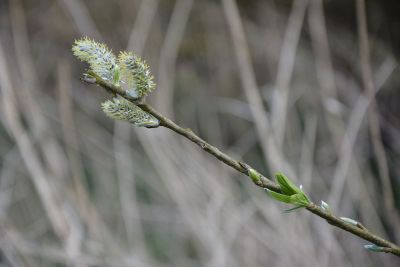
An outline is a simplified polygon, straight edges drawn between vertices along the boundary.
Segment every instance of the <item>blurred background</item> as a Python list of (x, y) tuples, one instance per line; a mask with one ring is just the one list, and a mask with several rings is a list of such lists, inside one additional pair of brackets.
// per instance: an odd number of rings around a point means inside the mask
[[(374, 232), (395, 242), (400, 243), (400, 153), (400, 74), (398, 60), (400, 49), (399, 1), (368, 1), (364, 13), (363, 1), (281, 0), (256, 1), (232, 0), (114, 0), (0, 0), (0, 266), (347, 266), (399, 266), (400, 262), (396, 256), (369, 252), (362, 247), (369, 242), (330, 226), (322, 219), (302, 210), (287, 214), (281, 212), (288, 207), (272, 200), (246, 177), (221, 163), (185, 139), (166, 129), (145, 129), (110, 120), (101, 112), (100, 103), (109, 97), (101, 88), (80, 82), (80, 77), (87, 67), (72, 56), (71, 47), (75, 39), (88, 36), (109, 45), (114, 51), (131, 50), (145, 58), (153, 71), (159, 88), (146, 100), (163, 113), (237, 159), (243, 160), (270, 177), (280, 170), (302, 186), (315, 203), (327, 202), (337, 215), (357, 219)], [(364, 34), (366, 15), (368, 35)]]

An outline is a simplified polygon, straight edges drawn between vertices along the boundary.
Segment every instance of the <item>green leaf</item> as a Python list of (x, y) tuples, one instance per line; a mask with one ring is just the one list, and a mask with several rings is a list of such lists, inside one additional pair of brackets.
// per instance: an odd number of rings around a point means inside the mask
[(275, 174), (276, 179), (280, 186), (282, 191), (285, 195), (291, 195), (302, 192), (300, 188), (298, 187), (289, 179), (282, 173), (279, 173)]
[(267, 189), (265, 189), (269, 196), (281, 202), (288, 203), (290, 204), (291, 203), (290, 196), (289, 196), (275, 192), (271, 190)]
[(295, 194), (290, 196), (290, 203), (293, 204), (299, 205), (305, 207), (309, 205), (310, 203), (310, 202), (307, 196), (302, 192), (301, 193)]
[(291, 204), (302, 207), (306, 207), (311, 203), (309, 199), (306, 194), (289, 179), (283, 174), (278, 172), (275, 176), (278, 183), (279, 183), (282, 193), (278, 193), (270, 190), (267, 190), (268, 194), (275, 199), (282, 202)]

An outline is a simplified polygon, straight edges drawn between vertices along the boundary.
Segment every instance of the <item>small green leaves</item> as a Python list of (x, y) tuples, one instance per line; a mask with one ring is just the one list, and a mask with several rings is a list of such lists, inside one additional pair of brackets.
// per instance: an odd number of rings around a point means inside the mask
[(370, 251), (375, 252), (385, 252), (385, 247), (378, 246), (374, 244), (366, 244), (368, 245), (364, 245), (364, 248)]
[(282, 173), (277, 173), (275, 176), (277, 181), (280, 186), (282, 193), (278, 193), (268, 189), (266, 189), (267, 193), (273, 198), (281, 202), (296, 205), (295, 209), (286, 210), (289, 212), (298, 208), (303, 207), (307, 207), (311, 203), (309, 199), (306, 195), (302, 190), (302, 189), (298, 187)]
[(103, 79), (116, 85), (119, 85), (119, 68), (116, 63), (116, 58), (112, 51), (108, 49), (106, 45), (98, 43), (86, 37), (76, 40), (72, 48), (73, 54), (81, 60), (88, 63), (90, 65), (90, 69), (98, 75)]
[(268, 189), (266, 189), (267, 193), (273, 198), (281, 202), (282, 202), (286, 203), (291, 204), (291, 201), (290, 196), (278, 193)]
[(276, 179), (281, 188), (282, 192), (286, 195), (291, 195), (302, 192), (300, 188), (298, 187), (283, 174), (282, 173), (279, 173), (275, 174)]
[(149, 114), (145, 112), (137, 106), (126, 100), (114, 98), (113, 101), (108, 100), (101, 104), (102, 108), (106, 115), (113, 119), (127, 121), (137, 126), (151, 128), (158, 127), (159, 123), (158, 119)]
[(295, 204), (300, 206), (307, 207), (310, 203), (310, 201), (306, 195), (302, 192), (300, 193), (294, 194), (290, 196), (291, 200), (291, 204)]
[(132, 53), (120, 52), (118, 59), (118, 63), (121, 69), (121, 85), (128, 93), (131, 96), (139, 99), (145, 96), (152, 91), (155, 87), (154, 79), (150, 72), (148, 65), (142, 60), (137, 56)]

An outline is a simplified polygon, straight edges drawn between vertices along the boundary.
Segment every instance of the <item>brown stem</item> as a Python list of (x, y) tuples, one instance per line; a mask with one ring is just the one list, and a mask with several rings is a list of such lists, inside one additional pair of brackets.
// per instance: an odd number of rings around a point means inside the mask
[[(252, 168), (248, 164), (238, 161), (232, 158), (196, 135), (191, 129), (182, 127), (164, 116), (149, 105), (129, 95), (123, 89), (104, 80), (94, 73), (89, 70), (88, 74), (93, 77), (96, 81), (84, 79), (84, 81), (97, 84), (113, 94), (117, 94), (140, 107), (141, 109), (157, 118), (160, 122), (160, 126), (166, 127), (188, 139), (227, 165), (248, 176), (249, 176), (248, 169)], [(391, 253), (400, 257), (400, 247), (395, 244), (380, 237), (372, 233), (365, 228), (352, 225), (338, 218), (331, 213), (324, 210), (312, 202), (306, 209), (312, 213), (326, 220), (330, 224), (353, 234), (378, 246), (383, 247), (382, 252)], [(256, 181), (253, 181), (257, 186), (269, 189), (276, 192), (281, 192), (279, 185), (262, 175), (260, 175), (260, 179)]]

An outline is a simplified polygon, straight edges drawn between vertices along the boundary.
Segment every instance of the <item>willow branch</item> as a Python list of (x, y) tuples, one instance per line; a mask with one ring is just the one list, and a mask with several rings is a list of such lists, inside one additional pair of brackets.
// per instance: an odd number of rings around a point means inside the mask
[[(102, 79), (97, 75), (91, 71), (87, 71), (89, 75), (83, 79), (85, 82), (97, 84), (114, 95), (118, 95), (135, 104), (141, 108), (144, 111), (152, 115), (160, 121), (160, 125), (167, 128), (188, 139), (213, 156), (227, 165), (244, 174), (249, 176), (249, 169), (253, 169), (248, 164), (236, 160), (224, 153), (195, 134), (191, 129), (182, 127), (166, 117), (149, 105), (129, 95), (125, 90)], [(397, 245), (387, 240), (372, 233), (360, 223), (354, 224), (349, 223), (337, 217), (330, 211), (322, 208), (314, 203), (309, 203), (311, 204), (305, 208), (310, 212), (324, 219), (330, 224), (343, 230), (351, 233), (380, 247), (380, 252), (390, 253), (400, 257), (400, 247)], [(261, 174), (260, 179), (256, 180), (252, 179), (255, 185), (280, 193), (281, 191), (279, 185)]]

